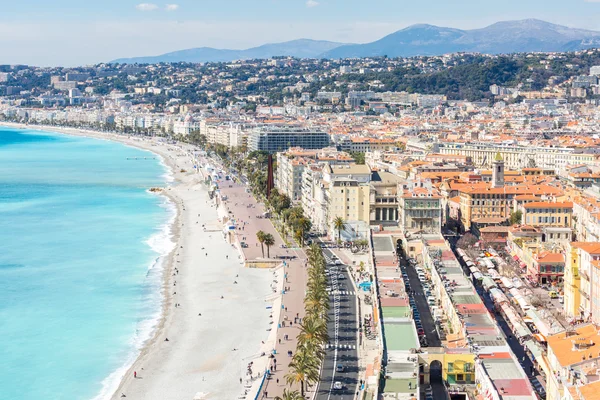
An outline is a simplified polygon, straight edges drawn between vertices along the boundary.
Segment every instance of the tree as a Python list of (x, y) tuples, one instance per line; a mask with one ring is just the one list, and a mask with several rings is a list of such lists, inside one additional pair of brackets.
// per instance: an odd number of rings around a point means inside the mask
[(457, 247), (463, 249), (468, 249), (474, 246), (478, 241), (477, 237), (471, 233), (467, 233), (461, 237), (457, 242)]
[(285, 378), (288, 385), (296, 384), (300, 384), (300, 392), (302, 396), (304, 396), (305, 390), (305, 384), (317, 382), (319, 378), (319, 360), (307, 351), (306, 347), (299, 347), (293, 357), (289, 365), (289, 371)]
[(261, 230), (256, 233), (257, 240), (260, 242), (261, 245), (262, 255), (264, 259), (264, 247), (265, 241), (267, 234), (263, 231)]
[(275, 396), (275, 400), (304, 400), (304, 397), (297, 391), (289, 391), (285, 388), (282, 397), (277, 396), (276, 398)]
[(298, 343), (301, 345), (306, 345), (310, 342), (316, 343), (328, 341), (327, 326), (327, 321), (324, 319), (312, 316), (303, 318), (300, 328), (300, 333), (298, 336)]
[(270, 247), (274, 245), (275, 244), (275, 240), (272, 234), (268, 233), (264, 238), (264, 243), (267, 247), (267, 257), (270, 258)]
[(342, 217), (339, 217), (339, 216), (334, 219), (334, 227), (338, 232), (338, 242), (341, 241), (341, 231), (345, 229), (345, 222)]
[(511, 225), (520, 224), (521, 224), (522, 220), (522, 211), (518, 210), (514, 212), (511, 212), (510, 216), (509, 221)]
[(356, 163), (360, 165), (364, 165), (365, 163), (365, 153), (361, 152), (351, 152), (350, 154)]

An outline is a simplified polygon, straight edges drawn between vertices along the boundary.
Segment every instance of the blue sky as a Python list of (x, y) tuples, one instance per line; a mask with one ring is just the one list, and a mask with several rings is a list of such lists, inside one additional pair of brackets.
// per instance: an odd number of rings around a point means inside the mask
[(38, 65), (80, 65), (112, 60), (116, 58), (158, 54), (181, 49), (205, 46), (223, 48), (245, 48), (267, 43), (303, 38), (362, 43), (372, 41), (397, 30), (416, 23), (425, 23), (466, 29), (482, 27), (501, 20), (536, 18), (573, 27), (600, 30), (600, 0), (419, 0), (212, 0), (170, 0), (166, 2), (118, 0), (21, 0), (17, 2), (3, 1), (0, 17), (0, 63), (22, 63)]

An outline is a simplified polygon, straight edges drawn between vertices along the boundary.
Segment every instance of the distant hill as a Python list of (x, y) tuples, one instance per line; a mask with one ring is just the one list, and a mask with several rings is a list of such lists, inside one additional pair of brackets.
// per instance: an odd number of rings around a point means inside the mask
[(439, 55), (458, 52), (475, 52), (489, 54), (495, 54), (525, 52), (550, 52), (573, 51), (596, 47), (600, 47), (600, 32), (566, 27), (534, 19), (498, 22), (482, 29), (464, 30), (424, 24), (414, 25), (393, 33), (373, 42), (362, 44), (345, 44), (334, 42), (305, 39), (269, 44), (244, 50), (219, 49), (204, 47), (177, 51), (156, 56), (116, 59), (113, 63), (202, 62), (225, 62), (243, 59), (264, 59), (276, 56), (291, 56), (301, 58), (325, 58), (329, 59), (371, 57), (375, 56), (404, 57), (423, 55)]
[(345, 45), (334, 48), (321, 54), (319, 58), (343, 58), (376, 56), (401, 57), (424, 55), (439, 55), (457, 52), (476, 52), (490, 54), (529, 52), (573, 51), (600, 46), (600, 32), (571, 28), (534, 19), (499, 22), (481, 29), (464, 30), (420, 24), (411, 26), (391, 34), (371, 43)]
[(301, 39), (280, 43), (266, 44), (261, 46), (243, 50), (215, 49), (216, 48), (203, 47), (172, 52), (156, 56), (128, 58), (117, 59), (111, 62), (116, 63), (139, 63), (148, 64), (164, 62), (190, 62), (194, 63), (203, 62), (225, 62), (243, 59), (264, 59), (276, 56), (291, 56), (301, 58), (314, 58), (323, 53), (343, 45), (342, 43), (305, 39)]

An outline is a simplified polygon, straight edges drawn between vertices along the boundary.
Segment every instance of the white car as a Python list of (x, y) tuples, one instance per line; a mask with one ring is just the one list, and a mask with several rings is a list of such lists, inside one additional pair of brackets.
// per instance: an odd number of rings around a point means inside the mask
[(337, 390), (341, 390), (343, 389), (343, 385), (340, 381), (336, 381), (333, 386), (334, 389)]
[(336, 259), (334, 263), (336, 264), (334, 265), (343, 265), (343, 263), (338, 259)]

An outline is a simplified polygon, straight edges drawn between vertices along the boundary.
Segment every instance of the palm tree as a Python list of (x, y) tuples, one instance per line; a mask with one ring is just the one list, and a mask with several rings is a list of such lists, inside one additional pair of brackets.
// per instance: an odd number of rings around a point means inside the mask
[(345, 229), (345, 222), (342, 217), (339, 217), (339, 216), (335, 218), (333, 222), (334, 223), (334, 227), (338, 232), (338, 242), (342, 241), (341, 240), (341, 231)]
[(264, 259), (264, 245), (267, 234), (263, 231), (261, 230), (256, 233), (257, 240), (261, 243), (262, 256), (263, 256)]
[(264, 243), (267, 247), (267, 257), (270, 258), (270, 247), (274, 245), (275, 244), (275, 240), (272, 234), (268, 233), (270, 234), (266, 234), (264, 238)]
[(301, 248), (302, 246), (304, 237), (303, 232), (299, 229), (294, 232), (294, 239), (298, 244)]
[(321, 318), (316, 317), (311, 315), (303, 319), (300, 328), (300, 333), (298, 336), (298, 343), (301, 345), (306, 345), (309, 343), (323, 343), (328, 341), (327, 326), (327, 321)]
[(286, 389), (284, 389), (283, 395), (284, 396), (280, 397), (279, 396), (275, 397), (275, 400), (304, 400), (304, 397), (297, 391), (289, 391)]
[(304, 347), (300, 346), (289, 364), (289, 372), (285, 376), (286, 382), (290, 385), (298, 383), (300, 384), (300, 392), (303, 397), (304, 395), (305, 389), (305, 384), (317, 382), (319, 378), (319, 368), (320, 364), (319, 360)]

